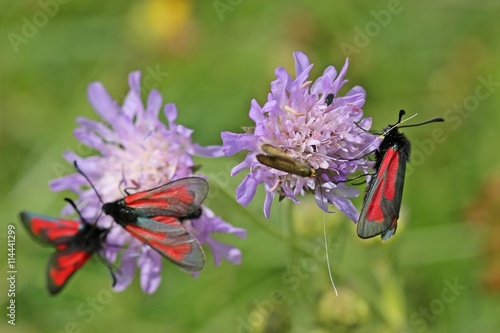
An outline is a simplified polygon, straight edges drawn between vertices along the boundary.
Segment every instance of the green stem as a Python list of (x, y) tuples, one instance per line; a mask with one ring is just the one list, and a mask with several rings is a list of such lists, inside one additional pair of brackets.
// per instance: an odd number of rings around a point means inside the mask
[[(245, 208), (239, 204), (235, 201), (232, 194), (227, 191), (225, 187), (221, 187), (216, 183), (217, 186), (222, 194), (225, 195), (230, 202), (236, 202), (235, 206), (239, 211), (243, 215), (250, 220), (250, 221), (264, 230), (274, 237), (286, 243), (290, 244), (292, 248), (299, 251), (308, 256), (314, 256), (313, 252), (309, 249), (303, 246), (291, 238), (286, 236), (275, 228), (271, 226), (269, 222), (263, 220), (255, 217), (255, 215), (250, 213), (248, 209)], [(285, 222), (290, 224), (292, 223), (289, 219)], [(292, 226), (289, 228), (293, 228)]]
[(286, 233), (286, 235), (289, 241), (290, 249), (290, 256), (291, 262), (294, 262), (296, 258), (295, 253), (296, 255), (296, 251), (292, 244), (297, 244), (295, 231), (294, 226), (293, 217), (292, 219), (293, 213), (292, 215), (293, 206), (289, 200), (287, 200), (282, 202), (281, 213), (282, 211), (282, 219), (285, 223), (284, 234)]

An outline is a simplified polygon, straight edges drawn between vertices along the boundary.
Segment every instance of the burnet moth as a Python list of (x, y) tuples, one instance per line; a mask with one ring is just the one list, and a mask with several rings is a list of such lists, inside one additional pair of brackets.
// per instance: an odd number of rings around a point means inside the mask
[[(60, 292), (74, 273), (82, 267), (91, 257), (102, 249), (102, 245), (108, 233), (108, 229), (104, 229), (91, 224), (84, 220), (77, 209), (75, 204), (71, 200), (66, 199), (75, 209), (80, 217), (80, 221), (76, 221), (68, 219), (61, 219), (47, 216), (31, 212), (24, 211), (20, 213), (20, 218), (24, 226), (35, 239), (43, 243), (51, 245), (56, 248), (56, 252), (50, 257), (47, 270), (47, 285), (50, 294), (54, 295)], [(109, 269), (107, 261), (102, 257)]]
[[(150, 246), (160, 254), (180, 267), (188, 271), (195, 272), (200, 271), (205, 265), (205, 256), (203, 250), (197, 239), (186, 230), (181, 221), (187, 219), (199, 218), (202, 212), (200, 206), (207, 196), (209, 188), (208, 183), (205, 179), (197, 177), (186, 177), (168, 183), (158, 187), (128, 195), (123, 198), (113, 202), (103, 203), (102, 210), (105, 214), (109, 215), (122, 227), (141, 242)], [(88, 178), (78, 167), (75, 162), (76, 170), (85, 177), (91, 186), (95, 189)], [(96, 190), (98, 196), (102, 200)]]
[(256, 159), (262, 164), (275, 169), (303, 177), (309, 177), (313, 178), (316, 177), (316, 173), (314, 169), (304, 163), (297, 160), (288, 154), (277, 148), (269, 144), (262, 144), (261, 147), (262, 151), (266, 154), (257, 154)]
[(380, 234), (383, 241), (388, 240), (396, 231), (402, 199), (406, 165), (409, 160), (411, 148), (410, 142), (403, 133), (398, 132), (399, 128), (418, 126), (435, 122), (443, 122), (444, 118), (434, 118), (427, 121), (416, 124), (408, 125), (400, 125), (405, 114), (405, 110), (400, 110), (398, 122), (394, 125), (390, 125), (384, 129), (384, 138), (375, 154), (375, 174), (370, 180), (366, 189), (363, 205), (357, 225), (357, 233), (360, 238), (370, 238)]
[(105, 214), (109, 215), (121, 226), (133, 236), (154, 249), (166, 258), (187, 271), (199, 271), (205, 266), (205, 256), (201, 246), (195, 237), (188, 232), (182, 224), (180, 220), (199, 217), (201, 213), (200, 206), (208, 194), (208, 183), (205, 179), (197, 177), (187, 177), (166, 184), (159, 187), (132, 194), (116, 201), (104, 204), (102, 209)]

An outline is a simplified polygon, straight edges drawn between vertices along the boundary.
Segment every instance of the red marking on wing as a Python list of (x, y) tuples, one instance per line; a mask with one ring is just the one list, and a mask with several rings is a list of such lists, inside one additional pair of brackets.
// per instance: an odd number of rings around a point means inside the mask
[(178, 218), (170, 216), (158, 216), (150, 218), (161, 223), (166, 224), (184, 229)]
[(68, 246), (68, 244), (67, 243), (63, 243), (56, 246), (56, 247), (58, 251), (61, 251), (67, 248)]
[(49, 290), (52, 294), (59, 292), (71, 276), (82, 266), (88, 261), (92, 254), (78, 249), (67, 249), (69, 250), (58, 251), (51, 259), (48, 270)]
[(208, 192), (208, 183), (204, 179), (197, 177), (188, 177), (171, 182), (156, 188), (136, 193), (128, 196), (124, 198), (126, 206), (145, 212), (144, 216), (168, 215), (180, 217), (187, 215), (201, 205), (201, 204), (206, 197)]
[(124, 227), (130, 234), (145, 244), (150, 246), (166, 258), (187, 271), (195, 272), (199, 271), (204, 267), (205, 261), (205, 256), (201, 247), (195, 237), (188, 233), (178, 219), (171, 217), (159, 216), (152, 219), (144, 218), (138, 218), (137, 224), (129, 224)]
[(22, 221), (27, 230), (36, 238), (39, 240), (49, 244), (59, 244), (65, 242), (76, 235), (80, 231), (81, 223), (77, 221), (61, 219), (46, 216), (27, 212), (22, 212), (21, 217)]
[[(390, 154), (389, 158), (390, 158), (389, 164), (388, 166), (386, 182), (384, 196), (387, 200), (392, 201), (395, 196), (397, 173), (399, 166), (399, 154), (394, 149), (390, 148), (385, 155)], [(384, 160), (385, 162), (385, 157)]]
[(64, 220), (60, 219), (55, 223), (52, 221), (48, 221), (40, 217), (34, 217), (32, 220), (32, 232), (36, 235), (40, 234), (41, 232), (45, 232), (49, 235), (53, 235), (53, 238), (58, 238), (57, 235), (60, 234), (60, 236), (73, 236), (78, 232), (80, 224), (79, 222), (70, 220)]
[(133, 236), (140, 240), (144, 243), (152, 247), (161, 254), (165, 256), (169, 259), (175, 262), (181, 262), (186, 255), (192, 252), (192, 243), (184, 242), (171, 237), (166, 232), (152, 232), (130, 224), (124, 228)]
[(139, 197), (138, 194), (142, 194), (142, 192), (125, 197), (125, 201), (126, 205), (135, 208), (153, 207), (164, 208), (164, 209), (168, 208), (171, 204), (172, 199), (174, 199), (189, 205), (194, 201), (194, 197), (192, 193), (185, 192), (182, 188), (174, 191), (170, 189), (166, 191), (157, 193), (145, 193)]
[(382, 210), (382, 196), (390, 201), (394, 199), (395, 193), (395, 188), (397, 176), (397, 170), (399, 166), (399, 157), (398, 152), (391, 148), (389, 148), (384, 156), (377, 173), (376, 183), (375, 186), (377, 187), (373, 190), (373, 194), (369, 202), (369, 206), (367, 210), (367, 220), (371, 222), (383, 223), (385, 220), (384, 214)]
[(170, 205), (172, 200), (180, 201), (189, 205), (193, 202), (194, 198), (193, 193), (188, 191), (184, 186), (167, 186), (170, 184), (167, 184), (159, 189), (140, 192), (125, 197), (125, 201), (126, 205), (135, 208), (153, 207), (166, 208)]
[[(54, 221), (49, 221), (42, 218), (38, 216), (39, 217), (34, 217), (31, 221), (32, 232), (36, 235), (46, 230), (51, 231), (54, 227)], [(79, 222), (70, 220), (57, 220), (57, 227), (62, 230), (63, 229), (69, 233), (74, 232), (74, 233), (78, 232), (78, 228), (81, 224)]]

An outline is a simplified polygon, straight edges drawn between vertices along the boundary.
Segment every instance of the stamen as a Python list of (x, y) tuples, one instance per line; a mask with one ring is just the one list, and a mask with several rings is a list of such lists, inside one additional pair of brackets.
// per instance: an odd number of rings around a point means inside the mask
[(284, 110), (291, 114), (295, 116), (302, 116), (306, 114), (298, 112), (289, 106), (287, 105), (285, 105), (284, 108)]
[(270, 188), (270, 192), (272, 192), (276, 190), (278, 188), (280, 181), (281, 180), (277, 179), (275, 185), (274, 184), (272, 188)]
[(313, 81), (307, 81), (303, 83), (301, 87), (301, 89), (305, 88), (312, 84)]

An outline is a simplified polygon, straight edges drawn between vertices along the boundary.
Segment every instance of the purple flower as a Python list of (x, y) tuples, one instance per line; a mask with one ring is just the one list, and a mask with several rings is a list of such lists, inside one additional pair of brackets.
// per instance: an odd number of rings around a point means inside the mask
[[(239, 204), (246, 205), (253, 199), (257, 186), (263, 182), (266, 192), (264, 215), (269, 218), (272, 200), (278, 194), (297, 202), (299, 197), (309, 192), (313, 192), (319, 207), (328, 212), (328, 203), (332, 203), (356, 223), (359, 214), (349, 198), (359, 195), (359, 190), (348, 186), (345, 182), (350, 175), (368, 172), (374, 164), (363, 156), (378, 148), (380, 139), (366, 131), (371, 128), (371, 119), (363, 117), (362, 107), (365, 101), (365, 91), (360, 86), (354, 86), (344, 97), (338, 94), (341, 87), (348, 81), (344, 79), (348, 65), (348, 60), (339, 74), (331, 65), (315, 82), (307, 81), (312, 65), (306, 55), (300, 52), (295, 52), (296, 79), (292, 79), (285, 69), (279, 66), (275, 72), (277, 79), (271, 83), (271, 92), (268, 96), (268, 101), (261, 107), (256, 100), (252, 100), (249, 116), (255, 123), (255, 128), (248, 133), (240, 134), (228, 132), (222, 132), (223, 151), (227, 157), (243, 150), (248, 151), (246, 158), (232, 170), (232, 176), (246, 169), (251, 169), (237, 189), (236, 197)], [(281, 150), (295, 160), (308, 166), (315, 170), (316, 177), (304, 177), (278, 170), (257, 162), (256, 155), (263, 154), (262, 144), (269, 144)]]
[[(129, 75), (130, 90), (121, 106), (111, 98), (101, 83), (93, 83), (89, 85), (88, 94), (90, 102), (104, 122), (81, 118), (77, 118), (78, 127), (75, 131), (76, 138), (89, 147), (97, 151), (98, 155), (82, 157), (71, 151), (65, 151), (64, 158), (71, 163), (77, 162), (79, 167), (90, 179), (105, 202), (113, 201), (123, 197), (123, 189), (128, 187), (139, 191), (153, 188), (173, 180), (193, 175), (194, 162), (191, 155), (210, 157), (222, 156), (221, 146), (201, 147), (190, 140), (193, 131), (175, 123), (177, 112), (175, 105), (165, 104), (164, 111), (168, 126), (159, 121), (159, 112), (162, 105), (162, 98), (158, 91), (152, 90), (149, 94), (145, 108), (140, 98), (140, 72), (134, 72)], [(108, 216), (103, 214), (97, 223), (102, 226), (112, 228), (106, 239), (105, 256), (111, 262), (115, 262), (121, 252), (121, 267), (116, 271), (117, 281), (114, 289), (118, 291), (125, 289), (132, 281), (137, 265), (140, 269), (140, 281), (142, 289), (148, 293), (153, 293), (160, 284), (162, 261), (158, 253), (131, 236)], [(220, 265), (221, 257), (238, 265), (241, 261), (240, 249), (217, 242), (211, 235), (216, 232), (233, 234), (243, 239), (247, 234), (244, 229), (234, 227), (217, 217), (207, 207), (203, 207), (202, 216), (195, 220), (184, 222), (191, 233), (203, 244), (207, 243), (213, 252), (216, 264)], [(102, 204), (85, 179), (78, 172), (53, 180), (50, 185), (53, 191), (71, 190), (79, 195), (78, 204), (83, 207), (81, 211), (83, 217), (92, 221), (100, 214)], [(70, 213), (70, 206), (62, 210), (64, 214)]]

